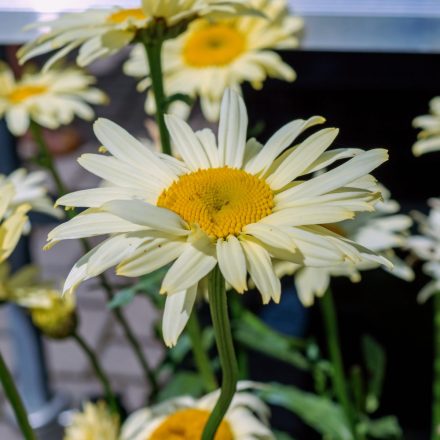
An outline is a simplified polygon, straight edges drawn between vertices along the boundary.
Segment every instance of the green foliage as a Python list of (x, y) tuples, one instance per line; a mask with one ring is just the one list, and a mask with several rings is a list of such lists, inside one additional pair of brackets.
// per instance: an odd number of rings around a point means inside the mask
[(273, 383), (263, 386), (260, 395), (267, 403), (274, 405), (280, 406), (294, 413), (306, 423), (328, 439), (341, 440), (353, 440), (346, 418), (340, 406), (328, 399), (314, 394), (303, 391), (295, 387)]
[(200, 396), (203, 392), (203, 384), (198, 373), (187, 371), (180, 371), (182, 372), (175, 373), (172, 378), (167, 384), (166, 386), (161, 389), (157, 398), (158, 403), (174, 397), (187, 395), (196, 396)]
[(273, 433), (275, 437), (276, 440), (296, 440), (288, 434), (280, 431), (274, 431)]
[(370, 437), (377, 439), (400, 439), (402, 436), (402, 431), (399, 425), (397, 418), (394, 416), (388, 416), (375, 420), (368, 420), (365, 424), (365, 428), (366, 434)]

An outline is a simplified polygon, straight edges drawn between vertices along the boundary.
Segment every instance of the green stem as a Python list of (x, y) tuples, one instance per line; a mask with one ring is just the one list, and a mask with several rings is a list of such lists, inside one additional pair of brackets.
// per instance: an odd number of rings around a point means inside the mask
[(29, 423), (26, 411), (11, 374), (7, 366), (4, 361), (3, 357), (0, 352), (0, 379), (6, 395), (13, 410), (19, 427), (25, 440), (36, 440), (35, 435)]
[(202, 440), (213, 440), (216, 433), (227, 411), (235, 393), (238, 377), (238, 369), (236, 357), (234, 349), (232, 336), (228, 313), (226, 290), (225, 289), (225, 281), (217, 265), (213, 270), (209, 276), (209, 304), (222, 371), (222, 381), (220, 395), (218, 400), (207, 422), (202, 436)]
[(194, 359), (196, 365), (204, 384), (205, 391), (210, 392), (218, 388), (218, 384), (208, 357), (204, 349), (202, 342), (202, 335), (199, 321), (197, 315), (197, 311), (193, 309), (193, 311), (187, 325), (187, 332), (191, 342)]
[[(159, 389), (156, 377), (148, 364), (138, 340), (135, 335), (121, 310), (113, 309), (112, 311), (115, 318), (123, 329), (124, 333), (132, 348), (144, 372), (146, 381), (150, 383), (152, 390), (152, 395), (155, 396)], [(34, 122), (31, 122), (31, 130), (33, 137), (39, 148), (39, 164), (50, 172), (56, 184), (58, 195), (60, 197), (66, 194), (68, 191), (61, 178), (55, 165), (53, 158), (43, 137), (41, 126)], [(108, 299), (110, 300), (114, 297), (113, 289), (105, 274), (100, 274), (99, 278), (101, 286), (106, 293)], [(91, 247), (86, 239), (81, 239), (82, 246), (86, 253), (90, 251)], [(69, 219), (74, 217), (75, 213), (70, 210), (66, 212)]]
[(119, 414), (119, 410), (116, 398), (112, 390), (110, 382), (99, 361), (95, 353), (94, 352), (82, 336), (79, 333), (75, 332), (71, 335), (77, 342), (83, 350), (95, 372), (103, 387), (107, 402), (109, 406), (112, 413)]
[(164, 153), (170, 155), (172, 154), (169, 134), (166, 126), (164, 117), (167, 110), (167, 102), (164, 90), (161, 53), (163, 42), (160, 38), (156, 38), (144, 43), (150, 70), (151, 82), (155, 100), (156, 108), (156, 121), (159, 129), (163, 154)]
[(434, 335), (433, 333), (434, 347), (433, 374), (432, 421), (432, 440), (440, 440), (440, 292), (437, 292), (434, 296), (434, 308), (433, 327)]
[(354, 438), (357, 439), (356, 424), (356, 416), (350, 400), (348, 389), (345, 376), (340, 346), (339, 335), (337, 324), (337, 317), (331, 289), (329, 288), (320, 301), (321, 308), (323, 316), (328, 349), (330, 360), (333, 367), (333, 374), (332, 379), (336, 396), (343, 409), (345, 414)]

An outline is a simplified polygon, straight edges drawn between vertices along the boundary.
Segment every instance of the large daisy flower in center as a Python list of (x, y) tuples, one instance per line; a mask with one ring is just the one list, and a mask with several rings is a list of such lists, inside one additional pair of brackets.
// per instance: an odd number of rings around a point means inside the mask
[[(375, 260), (384, 263), (385, 259), (322, 226), (354, 217), (356, 211), (371, 210), (380, 193), (374, 190), (358, 188), (355, 183), (387, 159), (387, 150), (338, 149), (326, 152), (337, 134), (336, 128), (323, 129), (293, 146), (295, 140), (305, 129), (325, 121), (320, 117), (293, 121), (281, 128), (263, 146), (254, 139), (246, 142), (247, 114), (242, 97), (228, 89), (222, 103), (218, 140), (209, 128), (194, 133), (184, 120), (169, 115), (166, 120), (179, 159), (152, 152), (117, 125), (107, 120), (97, 120), (94, 132), (112, 156), (84, 155), (78, 160), (83, 167), (111, 183), (108, 187), (82, 191), (64, 196), (57, 202), (63, 205), (89, 207), (81, 214), (49, 233), (49, 242), (108, 233), (111, 237), (78, 261), (66, 281), (65, 290), (71, 290), (81, 281), (91, 277), (116, 264), (118, 275), (137, 276), (149, 273), (174, 261), (163, 280), (161, 293), (167, 294), (163, 329), (166, 343), (172, 346), (186, 323), (194, 303), (198, 284), (217, 264), (229, 284), (240, 293), (247, 290), (248, 273), (267, 304), (272, 299), (279, 302), (281, 286), (273, 267), (273, 259), (292, 261), (302, 265), (327, 266), (349, 261)], [(303, 177), (344, 158), (351, 158), (345, 164), (307, 180)]]

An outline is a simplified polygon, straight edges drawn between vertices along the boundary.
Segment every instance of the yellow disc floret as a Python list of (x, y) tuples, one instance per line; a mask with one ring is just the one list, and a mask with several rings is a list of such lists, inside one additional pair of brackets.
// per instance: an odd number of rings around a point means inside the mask
[(274, 205), (272, 191), (265, 181), (242, 170), (224, 167), (201, 170), (182, 176), (161, 194), (157, 202), (157, 206), (169, 209), (180, 215), (190, 225), (196, 224), (206, 233), (217, 238), (225, 238), (231, 234), (238, 235), (246, 225), (257, 222), (271, 213)]
[(122, 9), (117, 11), (113, 13), (106, 18), (109, 23), (118, 24), (123, 23), (129, 20), (144, 20), (146, 17), (142, 9), (140, 8), (134, 8), (130, 9)]
[(188, 38), (183, 49), (183, 57), (187, 65), (195, 67), (222, 66), (230, 63), (246, 50), (246, 40), (244, 35), (236, 29), (230, 26), (223, 24), (214, 24), (196, 30), (191, 33)]
[(15, 104), (22, 102), (31, 97), (45, 93), (47, 91), (47, 87), (42, 85), (23, 85), (15, 88), (8, 96), (9, 101)]
[[(197, 409), (185, 409), (176, 412), (165, 419), (156, 429), (149, 438), (148, 440), (199, 440), (202, 436), (203, 430), (210, 414), (208, 411)], [(233, 440), (234, 438), (229, 423), (225, 420), (223, 420), (219, 427), (213, 440)]]

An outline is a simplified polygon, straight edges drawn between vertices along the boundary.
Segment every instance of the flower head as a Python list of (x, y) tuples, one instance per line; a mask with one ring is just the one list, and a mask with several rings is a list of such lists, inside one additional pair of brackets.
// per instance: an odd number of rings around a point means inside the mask
[[(218, 390), (199, 399), (188, 396), (175, 398), (155, 406), (137, 411), (129, 417), (122, 427), (121, 440), (171, 440), (188, 440), (201, 438), (204, 426), (218, 398)], [(274, 440), (275, 438), (268, 426), (269, 409), (259, 398), (248, 392), (240, 391), (235, 394), (230, 407), (215, 436), (215, 440), (244, 440), (252, 438), (257, 438), (261, 440)], [(239, 383), (239, 389), (243, 387), (243, 383)]]
[(422, 130), (418, 135), (418, 141), (413, 146), (413, 153), (416, 157), (426, 153), (440, 150), (440, 97), (435, 97), (430, 102), (430, 114), (417, 117), (413, 121), (413, 126), (416, 128), (421, 128)]
[(436, 198), (431, 198), (428, 202), (431, 208), (428, 216), (417, 212), (413, 214), (419, 225), (419, 230), (420, 234), (413, 236), (408, 239), (408, 246), (415, 254), (419, 258), (424, 261), (423, 269), (426, 274), (432, 278), (432, 281), (428, 282), (420, 292), (418, 298), (419, 302), (424, 302), (432, 295), (440, 291), (440, 199)]
[[(298, 17), (289, 15), (286, 0), (251, 0), (249, 4), (265, 16), (241, 16), (220, 20), (198, 19), (191, 23), (187, 31), (176, 39), (164, 43), (164, 81), (167, 94), (184, 93), (194, 98), (200, 97), (201, 107), (206, 118), (211, 121), (217, 121), (219, 117), (221, 98), (226, 88), (230, 87), (239, 92), (242, 83), (249, 82), (255, 89), (260, 89), (268, 76), (292, 82), (296, 77), (294, 70), (284, 62), (273, 50), (296, 48), (299, 43), (297, 35), (302, 27), (302, 20)], [(144, 79), (138, 87), (143, 90), (151, 85), (149, 70), (144, 48), (136, 45), (124, 67), (126, 74)], [(183, 117), (187, 116), (190, 108), (182, 102), (175, 102), (171, 110)], [(155, 108), (153, 93), (150, 89), (146, 103), (146, 111), (154, 114)]]
[(104, 402), (93, 403), (88, 402), (83, 405), (83, 410), (74, 414), (71, 423), (65, 431), (64, 440), (119, 440), (119, 421), (117, 416), (112, 415)]
[(89, 86), (95, 82), (93, 77), (88, 75), (77, 69), (52, 70), (44, 73), (26, 72), (21, 79), (16, 80), (10, 68), (5, 63), (0, 63), (0, 117), (5, 117), (9, 130), (15, 135), (23, 135), (28, 128), (31, 120), (47, 128), (54, 129), (62, 125), (69, 125), (76, 115), (87, 120), (94, 118), (94, 113), (89, 104), (104, 104), (107, 100), (106, 95), (99, 90)]
[(111, 55), (128, 45), (143, 31), (159, 26), (163, 27), (162, 31), (180, 25), (184, 26), (195, 17), (219, 13), (226, 14), (233, 14), (246, 10), (242, 1), (234, 0), (225, 1), (221, 0), (141, 0), (137, 8), (125, 8), (115, 7), (104, 10), (88, 10), (83, 12), (66, 14), (50, 22), (37, 22), (32, 28), (51, 29), (40, 37), (24, 46), (18, 51), (21, 64), (36, 56), (56, 50), (55, 54), (51, 57), (45, 67), (46, 69), (55, 62), (73, 50), (79, 47), (79, 53), (77, 59), (78, 65), (85, 66), (97, 59)]
[[(101, 119), (95, 123), (95, 134), (111, 155), (84, 154), (78, 161), (84, 168), (110, 182), (111, 186), (71, 193), (58, 200), (61, 205), (88, 207), (85, 211), (68, 222), (57, 227), (49, 235), (49, 246), (61, 240), (108, 234), (109, 238), (80, 259), (69, 274), (64, 289), (69, 292), (80, 283), (115, 265), (119, 275), (134, 277), (149, 273), (173, 262), (162, 282), (161, 293), (167, 294), (163, 327), (166, 344), (173, 345), (185, 326), (194, 303), (199, 282), (218, 264), (225, 279), (237, 292), (247, 291), (247, 274), (251, 277), (261, 294), (264, 303), (280, 300), (281, 284), (273, 269), (273, 259), (285, 260), (308, 266), (328, 266), (347, 261), (359, 262), (365, 260), (388, 264), (387, 260), (346, 238), (333, 233), (322, 225), (353, 218), (356, 212), (371, 210), (380, 194), (378, 190), (357, 188), (356, 183), (362, 178), (372, 181), (368, 173), (388, 159), (386, 150), (337, 149), (326, 152), (338, 133), (335, 128), (322, 129), (296, 145), (290, 146), (304, 130), (325, 121), (320, 117), (293, 121), (281, 128), (263, 146), (254, 139), (246, 142), (247, 114), (243, 99), (229, 89), (224, 97), (217, 141), (211, 129), (194, 132), (184, 121), (169, 115), (166, 120), (177, 153), (182, 159), (152, 152), (120, 127), (110, 121)], [(343, 164), (316, 177), (307, 179), (307, 175), (344, 159), (350, 159)]]

